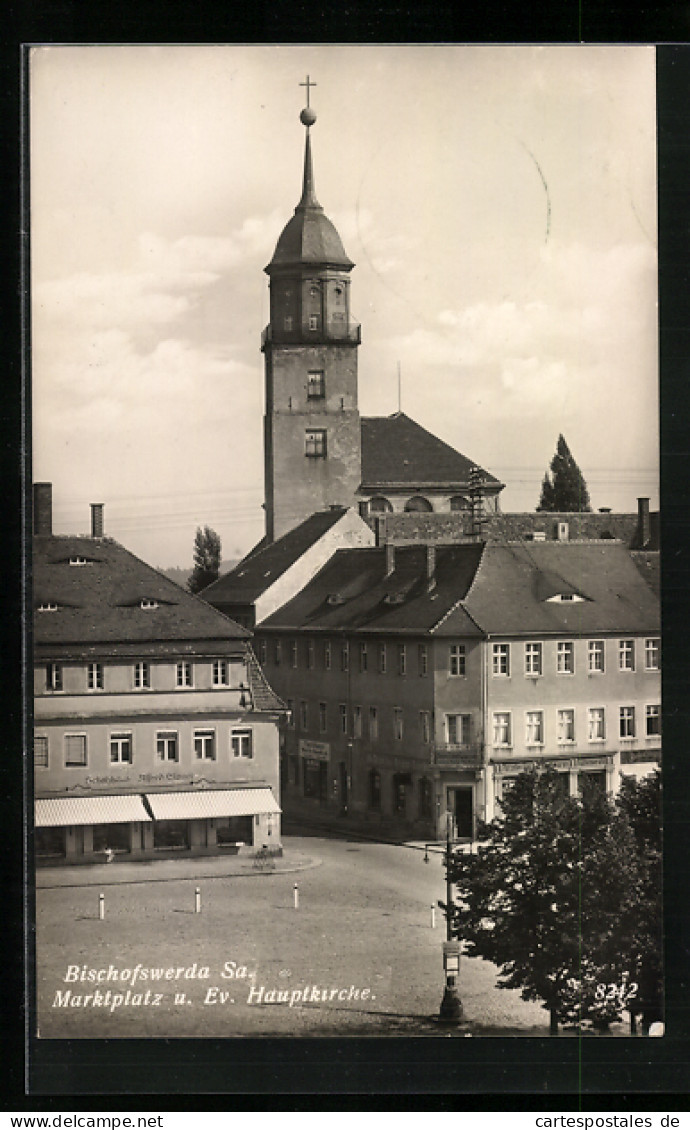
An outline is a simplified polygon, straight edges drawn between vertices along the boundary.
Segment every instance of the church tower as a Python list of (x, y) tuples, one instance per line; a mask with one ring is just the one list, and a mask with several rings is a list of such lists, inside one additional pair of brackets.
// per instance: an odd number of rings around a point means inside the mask
[(316, 198), (312, 165), (310, 130), (317, 118), (309, 103), (310, 82), (307, 76), (307, 105), (299, 117), (306, 130), (302, 195), (294, 214), (279, 237), (272, 260), (265, 269), (270, 287), (270, 321), (263, 334), (262, 346), (265, 362), (265, 407), (264, 436), (266, 539), (270, 543), (316, 511), (335, 505), (352, 506), (361, 480), (361, 433), (357, 394), (357, 349), (360, 342), (360, 326), (350, 320), (350, 272), (354, 265), (346, 255), (340, 237)]

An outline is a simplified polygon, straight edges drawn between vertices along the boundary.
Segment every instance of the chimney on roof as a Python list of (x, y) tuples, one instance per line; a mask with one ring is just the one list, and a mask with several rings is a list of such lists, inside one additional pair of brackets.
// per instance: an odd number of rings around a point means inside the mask
[(91, 538), (102, 538), (104, 535), (104, 503), (91, 503)]
[(52, 536), (52, 484), (48, 482), (36, 482), (33, 488), (33, 535)]
[(391, 543), (386, 543), (385, 549), (386, 553), (386, 576), (390, 576), (394, 572), (395, 566), (395, 545)]
[(431, 544), (426, 547), (426, 569), (427, 591), (431, 591), (435, 586), (436, 554), (436, 546)]
[(637, 543), (640, 548), (644, 548), (651, 540), (651, 532), (649, 498), (638, 497), (638, 514)]

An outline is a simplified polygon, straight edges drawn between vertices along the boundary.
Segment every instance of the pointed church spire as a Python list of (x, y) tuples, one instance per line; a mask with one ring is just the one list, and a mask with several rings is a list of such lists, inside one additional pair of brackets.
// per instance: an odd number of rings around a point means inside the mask
[[(297, 207), (300, 209), (313, 208), (322, 209), (315, 195), (310, 139), (310, 126), (316, 117), (311, 110), (302, 110), (301, 119), (306, 126), (306, 132), (304, 166), (302, 196)], [(312, 122), (306, 123), (304, 117), (308, 112), (312, 117)]]

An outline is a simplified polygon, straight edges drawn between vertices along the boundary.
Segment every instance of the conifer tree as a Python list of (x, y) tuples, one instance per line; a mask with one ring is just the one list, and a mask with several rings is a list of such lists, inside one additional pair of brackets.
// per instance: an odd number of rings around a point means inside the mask
[(550, 464), (551, 477), (546, 473), (543, 480), (540, 500), (537, 510), (548, 512), (590, 512), (591, 508), (588, 490), (585, 480), (562, 434), (558, 438), (556, 452)]
[(207, 525), (202, 528), (197, 528), (194, 544), (193, 556), (194, 566), (193, 571), (188, 581), (188, 590), (193, 593), (199, 593), (219, 577), (221, 560), (221, 540), (219, 535)]

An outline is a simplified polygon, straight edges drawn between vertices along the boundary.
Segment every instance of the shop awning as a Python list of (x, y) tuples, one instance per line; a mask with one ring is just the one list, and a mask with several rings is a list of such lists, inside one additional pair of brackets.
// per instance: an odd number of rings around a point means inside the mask
[(35, 826), (41, 827), (139, 822), (150, 821), (150, 817), (139, 794), (117, 795), (40, 799), (35, 801)]
[(255, 815), (272, 813), (277, 814), (281, 811), (269, 787), (221, 790), (208, 790), (192, 792), (147, 793), (146, 798), (156, 820), (196, 819), (218, 817)]

